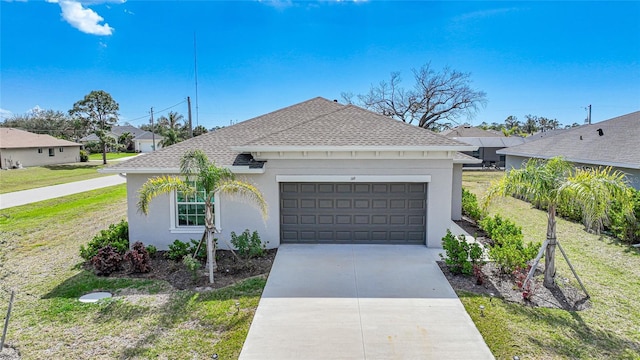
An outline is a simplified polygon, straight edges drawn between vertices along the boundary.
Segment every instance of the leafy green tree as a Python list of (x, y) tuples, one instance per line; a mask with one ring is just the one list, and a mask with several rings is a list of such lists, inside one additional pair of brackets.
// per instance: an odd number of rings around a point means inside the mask
[(175, 129), (170, 128), (164, 132), (163, 138), (164, 139), (158, 143), (163, 147), (166, 147), (177, 143), (180, 142), (179, 136)]
[(113, 125), (117, 123), (118, 119), (119, 104), (112, 98), (110, 94), (102, 90), (93, 90), (81, 100), (77, 101), (69, 111), (69, 115), (84, 122), (88, 127), (95, 132), (102, 146), (103, 158), (103, 164), (107, 164), (106, 156), (108, 141), (108, 133)]
[(22, 115), (14, 115), (4, 120), (0, 126), (16, 128), (38, 134), (47, 134), (57, 138), (75, 141), (87, 134), (87, 129), (83, 126), (82, 122), (75, 121), (69, 117), (69, 115), (61, 111), (36, 109), (28, 112)]
[(609, 168), (592, 170), (575, 169), (573, 165), (560, 157), (556, 157), (549, 160), (531, 159), (521, 169), (512, 169), (498, 182), (490, 187), (485, 198), (484, 208), (497, 196), (513, 196), (530, 201), (536, 206), (546, 208), (548, 213), (545, 258), (544, 283), (545, 287), (553, 287), (555, 275), (555, 248), (557, 243), (556, 224), (556, 209), (559, 204), (573, 203), (581, 208), (583, 212), (583, 220), (587, 230), (601, 226), (607, 215), (606, 210), (613, 201), (619, 202), (623, 207), (623, 213), (631, 213), (633, 193), (628, 185), (624, 173)]
[(193, 135), (194, 137), (197, 136), (207, 133), (209, 131), (202, 125), (197, 125), (193, 130)]
[(216, 230), (213, 214), (214, 194), (223, 194), (240, 196), (248, 200), (259, 208), (265, 219), (267, 215), (267, 204), (259, 190), (249, 183), (236, 179), (234, 174), (228, 169), (216, 166), (201, 150), (193, 150), (184, 154), (180, 162), (180, 176), (168, 176), (151, 178), (144, 183), (139, 191), (138, 210), (148, 215), (148, 207), (152, 199), (158, 195), (168, 193), (172, 191), (181, 191), (187, 194), (194, 194), (197, 190), (204, 190), (205, 196), (205, 222), (210, 282), (213, 283), (213, 272), (217, 267), (215, 260), (215, 251), (213, 239), (213, 235)]
[(529, 134), (532, 134), (538, 131), (538, 117), (536, 116), (530, 115), (526, 115), (525, 117), (526, 121), (523, 125), (523, 131)]
[(125, 132), (118, 137), (118, 144), (120, 144), (125, 151), (129, 151), (133, 150), (134, 147), (133, 136), (130, 132)]

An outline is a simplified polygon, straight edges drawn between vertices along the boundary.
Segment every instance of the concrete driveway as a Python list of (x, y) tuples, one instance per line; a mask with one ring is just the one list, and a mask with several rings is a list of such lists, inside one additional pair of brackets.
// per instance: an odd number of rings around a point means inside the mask
[(240, 356), (241, 360), (267, 359), (493, 359), (492, 354), (436, 263), (440, 249), (430, 249), (423, 246), (363, 245), (282, 245), (278, 252), (248, 335)]

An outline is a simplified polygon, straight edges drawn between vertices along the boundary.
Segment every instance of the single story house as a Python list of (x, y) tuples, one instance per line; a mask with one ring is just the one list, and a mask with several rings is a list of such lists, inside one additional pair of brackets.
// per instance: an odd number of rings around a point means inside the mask
[(82, 144), (56, 138), (49, 135), (37, 134), (14, 128), (8, 128), (0, 127), (0, 168), (6, 169), (17, 167), (25, 167), (49, 165), (80, 162), (80, 150)]
[[(148, 179), (158, 176), (179, 174), (179, 161), (187, 150), (200, 149), (219, 166), (227, 167), (241, 178), (252, 183), (262, 192), (270, 208), (267, 221), (251, 205), (223, 196), (215, 198), (215, 224), (221, 233), (217, 236), (228, 240), (232, 231), (257, 230), (270, 249), (282, 243), (304, 243), (423, 244), (430, 247), (441, 247), (441, 240), (454, 219), (460, 219), (461, 202), (462, 164), (479, 161), (458, 151), (474, 151), (475, 147), (352, 105), (345, 105), (319, 97), (190, 139), (141, 157), (137, 157), (106, 168), (101, 172), (126, 174), (130, 239), (166, 249), (175, 240), (200, 239), (205, 227), (189, 225), (203, 223), (204, 209), (202, 202), (177, 197), (175, 193), (156, 197), (152, 202), (147, 217), (137, 211), (138, 190)], [(220, 240), (219, 245), (224, 248), (226, 243)]]
[(531, 158), (548, 159), (557, 156), (561, 156), (579, 166), (588, 167), (610, 166), (627, 174), (632, 186), (640, 190), (640, 111), (632, 113), (595, 123), (567, 129), (552, 136), (539, 138), (521, 145), (511, 147), (500, 150), (496, 153), (506, 156), (506, 169), (521, 167), (522, 163)]
[(469, 152), (464, 153), (483, 161), (477, 164), (465, 164), (465, 167), (492, 166), (501, 167), (505, 167), (505, 156), (495, 153), (500, 149), (525, 143), (525, 138), (517, 136), (506, 137), (502, 133), (495, 131), (490, 131), (474, 127), (466, 124), (442, 132), (441, 134), (445, 136), (477, 147), (477, 150)]
[[(163, 139), (163, 136), (147, 131), (138, 128), (130, 125), (123, 126), (113, 126), (107, 135), (112, 137), (117, 141), (122, 134), (129, 133), (133, 136), (132, 140), (134, 145), (134, 151), (145, 153), (152, 152), (156, 149), (160, 149), (162, 147), (160, 143)], [(81, 143), (85, 144), (91, 141), (99, 141), (99, 139), (94, 133), (80, 139)]]

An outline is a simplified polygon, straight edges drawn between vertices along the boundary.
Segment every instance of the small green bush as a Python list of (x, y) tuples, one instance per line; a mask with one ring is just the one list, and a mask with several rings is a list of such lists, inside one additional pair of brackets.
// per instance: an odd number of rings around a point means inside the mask
[(189, 254), (189, 248), (190, 248), (189, 244), (176, 239), (173, 243), (169, 245), (169, 249), (165, 255), (168, 259), (175, 261), (181, 261), (185, 256)]
[(454, 236), (448, 229), (446, 234), (442, 240), (443, 248), (445, 251), (446, 257), (440, 254), (452, 273), (457, 274), (471, 275), (474, 271), (474, 265), (481, 263), (483, 253), (482, 249), (478, 243), (468, 243), (464, 235)]
[(520, 227), (519, 227), (512, 221), (508, 219), (504, 219), (499, 215), (497, 214), (493, 217), (486, 217), (479, 222), (480, 227), (486, 232), (488, 236), (494, 243), (494, 245), (501, 245), (505, 238), (511, 239), (515, 237), (522, 239), (523, 235)]
[(614, 202), (611, 206), (608, 212), (609, 222), (607, 228), (613, 236), (623, 241), (631, 244), (640, 242), (640, 190), (633, 190), (634, 194), (633, 201), (633, 216), (627, 216), (623, 214), (621, 204)]
[(157, 253), (157, 247), (153, 245), (147, 245), (146, 248), (147, 253), (148, 251), (149, 256), (153, 258)]
[(499, 214), (492, 217), (487, 217), (481, 220), (479, 224), (491, 239), (493, 243), (489, 250), (489, 256), (500, 268), (504, 273), (509, 274), (519, 268), (525, 268), (528, 262), (535, 257), (541, 244), (535, 243), (524, 244), (521, 228), (512, 221), (508, 219), (503, 219)]
[(462, 213), (472, 219), (476, 221), (480, 220), (483, 216), (483, 213), (478, 204), (476, 195), (472, 193), (464, 188), (462, 188)]
[(89, 158), (89, 154), (88, 151), (84, 150), (80, 150), (79, 154), (80, 158), (80, 162), (88, 162)]
[(528, 262), (534, 259), (541, 245), (540, 243), (530, 243), (525, 245), (521, 237), (513, 237), (511, 238), (504, 238), (500, 245), (494, 245), (489, 248), (489, 256), (500, 268), (503, 273), (507, 274), (511, 274), (517, 269), (527, 267)]
[(184, 266), (191, 272), (194, 283), (197, 279), (198, 275), (198, 270), (201, 268), (202, 264), (198, 260), (194, 258), (190, 255), (185, 255), (182, 260)]
[[(191, 239), (190, 242), (191, 244), (189, 248), (189, 253), (197, 259), (201, 260), (205, 260), (207, 255), (207, 248), (206, 241), (203, 241), (202, 246), (198, 249), (199, 240)], [(217, 243), (217, 239), (213, 238), (214, 243)], [(198, 250), (197, 254), (196, 250)]]
[(89, 261), (96, 255), (100, 249), (106, 246), (112, 246), (118, 253), (123, 254), (129, 249), (129, 244), (128, 225), (127, 221), (123, 220), (119, 223), (109, 225), (108, 229), (100, 231), (86, 246), (82, 245), (80, 247), (80, 255), (84, 260)]
[(240, 256), (247, 258), (260, 257), (265, 255), (266, 249), (266, 243), (263, 243), (260, 238), (257, 231), (250, 233), (250, 230), (246, 229), (242, 234), (238, 235), (232, 231), (231, 234), (231, 242), (236, 248)]

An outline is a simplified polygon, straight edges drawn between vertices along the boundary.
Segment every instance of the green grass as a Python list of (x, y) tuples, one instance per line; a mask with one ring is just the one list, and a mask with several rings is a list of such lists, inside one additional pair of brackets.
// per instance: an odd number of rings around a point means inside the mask
[[(210, 358), (213, 353), (218, 353), (221, 359), (237, 358), (242, 347), (266, 280), (254, 278), (231, 287), (210, 292), (177, 291), (164, 281), (99, 277), (77, 266), (82, 260), (79, 256), (79, 245), (87, 243), (99, 230), (126, 217), (126, 186), (120, 185), (112, 187), (0, 211), (0, 314), (5, 314), (9, 297), (7, 289), (17, 289), (7, 339), (8, 343), (19, 348), (23, 359), (83, 359)], [(94, 304), (82, 304), (76, 299), (81, 295), (94, 290), (110, 291), (116, 294), (114, 298)]]
[[(138, 153), (114, 153), (110, 152), (106, 154), (107, 160), (121, 159), (138, 155)], [(103, 160), (102, 153), (93, 153), (89, 155), (89, 159), (92, 160)]]
[(100, 165), (85, 163), (69, 164), (53, 165), (38, 167), (29, 167), (29, 168), (0, 171), (0, 193), (5, 193), (60, 184), (106, 176), (110, 174), (102, 174), (96, 171), (104, 166)]
[[(568, 255), (572, 263), (591, 296), (592, 307), (582, 311), (572, 312), (555, 309), (533, 308), (467, 293), (459, 293), (461, 300), (497, 359), (510, 359), (517, 354), (520, 358), (551, 359), (573, 358), (588, 359), (640, 359), (640, 252), (622, 244), (609, 237), (586, 233), (582, 225), (559, 219), (557, 227), (558, 239)], [(526, 241), (543, 241), (546, 235), (546, 212), (533, 209), (527, 203), (510, 198), (495, 200), (489, 207), (489, 214), (499, 213), (513, 220), (522, 227)], [(503, 175), (499, 172), (464, 172), (462, 185), (481, 197), (491, 182)], [(568, 280), (573, 287), (579, 287), (559, 252), (556, 262), (558, 281)], [(486, 306), (484, 318), (479, 313), (479, 305)]]

